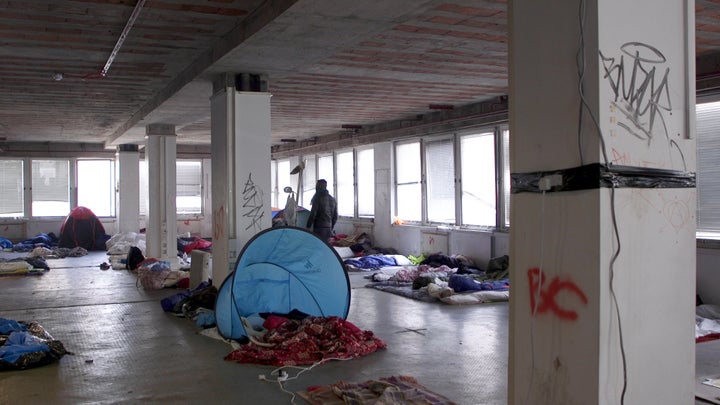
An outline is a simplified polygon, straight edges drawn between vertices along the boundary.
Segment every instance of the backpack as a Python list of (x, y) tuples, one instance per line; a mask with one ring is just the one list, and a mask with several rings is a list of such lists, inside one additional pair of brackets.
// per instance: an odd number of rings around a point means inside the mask
[(139, 263), (145, 260), (144, 256), (139, 248), (135, 246), (131, 246), (129, 250), (126, 260), (126, 269), (133, 270), (137, 269)]

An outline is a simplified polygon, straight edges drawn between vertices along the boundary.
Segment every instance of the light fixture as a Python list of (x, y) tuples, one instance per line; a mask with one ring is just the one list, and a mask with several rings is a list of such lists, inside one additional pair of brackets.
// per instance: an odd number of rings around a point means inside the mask
[(55, 81), (61, 81), (65, 78), (64, 77), (63, 73), (59, 72), (54, 72), (52, 75), (52, 79)]

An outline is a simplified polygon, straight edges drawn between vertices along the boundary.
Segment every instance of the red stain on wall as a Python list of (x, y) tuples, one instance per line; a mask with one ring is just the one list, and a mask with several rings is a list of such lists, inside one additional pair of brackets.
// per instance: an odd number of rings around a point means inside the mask
[(573, 321), (577, 319), (578, 315), (576, 311), (569, 309), (561, 308), (555, 299), (561, 291), (566, 290), (577, 295), (584, 305), (589, 301), (584, 293), (574, 282), (567, 280), (561, 281), (557, 275), (547, 286), (545, 274), (540, 272), (539, 268), (530, 268), (527, 273), (529, 283), (531, 310), (537, 313), (544, 313), (550, 311), (555, 314), (561, 319)]
[(220, 206), (219, 209), (213, 212), (213, 236), (214, 240), (220, 240), (225, 234), (225, 229), (227, 225), (226, 222), (226, 215), (224, 206)]

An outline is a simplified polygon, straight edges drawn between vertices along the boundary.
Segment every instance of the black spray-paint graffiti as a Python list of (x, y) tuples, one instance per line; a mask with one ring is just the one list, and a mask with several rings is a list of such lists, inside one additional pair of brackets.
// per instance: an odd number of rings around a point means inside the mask
[(252, 179), (252, 173), (250, 173), (244, 186), (243, 195), (243, 207), (245, 211), (242, 216), (252, 219), (250, 223), (245, 229), (246, 230), (253, 228), (257, 231), (261, 230), (261, 221), (264, 215), (262, 192), (254, 183)]
[(600, 50), (599, 54), (604, 70), (603, 78), (608, 80), (614, 97), (612, 103), (625, 117), (627, 121), (618, 121), (617, 125), (624, 129), (630, 134), (650, 144), (653, 140), (654, 134), (659, 133), (664, 136), (670, 150), (676, 150), (679, 154), (685, 168), (685, 159), (676, 141), (670, 138), (667, 127), (665, 114), (672, 115), (672, 106), (668, 79), (670, 71), (669, 66), (664, 66), (667, 61), (666, 57), (656, 48), (650, 45), (638, 42), (629, 42), (622, 45), (620, 49), (623, 54), (618, 58), (605, 56)]

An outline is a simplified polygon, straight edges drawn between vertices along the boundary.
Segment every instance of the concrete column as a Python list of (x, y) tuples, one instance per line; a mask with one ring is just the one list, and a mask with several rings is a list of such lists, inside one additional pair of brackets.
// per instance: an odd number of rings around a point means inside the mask
[(694, 404), (695, 212), (694, 67), (694, 2), (671, 0), (611, 0), (592, 2), (518, 0), (510, 2), (510, 135), (513, 184), (510, 246), (511, 268), (509, 404)]
[(118, 232), (138, 232), (139, 222), (139, 154), (137, 145), (120, 145), (117, 149), (118, 185), (117, 183)]
[(211, 99), (211, 127), (213, 236), (212, 280), (218, 287), (234, 268), (240, 250), (258, 232), (271, 226), (270, 207), (270, 153), (271, 139), (270, 116), (270, 94), (266, 92), (267, 81), (259, 75), (239, 74), (224, 74), (215, 81), (213, 95)]
[(174, 125), (160, 124), (151, 124), (146, 127), (147, 140), (146, 147), (146, 156), (149, 172), (148, 181), (149, 211), (146, 235), (146, 256), (170, 262), (173, 268), (179, 267), (179, 261), (177, 255), (176, 181), (176, 138)]

